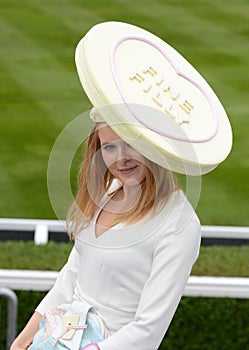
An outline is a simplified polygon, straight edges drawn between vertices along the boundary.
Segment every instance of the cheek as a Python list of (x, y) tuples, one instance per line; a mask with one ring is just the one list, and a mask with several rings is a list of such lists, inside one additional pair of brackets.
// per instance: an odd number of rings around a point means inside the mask
[(130, 153), (131, 158), (143, 164), (144, 166), (145, 162), (145, 159), (143, 155), (142, 155), (134, 149), (132, 149)]
[(102, 154), (102, 158), (106, 166), (111, 169), (113, 167), (115, 159), (114, 155), (106, 153), (107, 152), (101, 152)]
[(140, 175), (142, 179), (143, 180), (146, 176), (146, 167), (142, 162), (141, 164), (141, 168)]

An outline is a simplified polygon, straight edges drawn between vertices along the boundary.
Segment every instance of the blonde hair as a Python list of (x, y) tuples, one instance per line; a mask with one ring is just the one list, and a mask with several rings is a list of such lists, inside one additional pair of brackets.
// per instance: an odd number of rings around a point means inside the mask
[[(78, 178), (78, 190), (74, 201), (68, 212), (67, 219), (67, 226), (70, 237), (75, 238), (78, 233), (89, 225), (99, 207), (98, 205), (103, 197), (110, 189), (114, 181), (114, 177), (104, 163), (100, 150), (101, 146), (98, 134), (98, 124), (96, 124), (92, 130), (88, 139), (85, 157), (80, 167)], [(160, 212), (168, 201), (172, 193), (178, 188), (174, 177), (171, 171), (160, 166), (145, 158), (146, 169), (145, 172), (145, 179), (141, 184), (141, 194), (139, 200), (132, 209), (119, 214), (117, 219), (113, 224), (120, 222), (124, 222), (128, 225), (136, 223), (149, 214), (154, 215)]]

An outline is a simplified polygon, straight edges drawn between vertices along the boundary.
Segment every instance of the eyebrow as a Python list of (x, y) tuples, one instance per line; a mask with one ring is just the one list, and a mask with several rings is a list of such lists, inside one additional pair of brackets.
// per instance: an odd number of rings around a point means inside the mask
[(103, 146), (114, 142), (116, 140), (112, 141), (104, 142), (100, 145)]
[[(119, 141), (120, 140), (114, 140), (110, 141), (106, 141), (101, 144), (101, 145), (104, 145), (112, 143)], [(99, 142), (101, 143), (101, 141)]]
[(114, 144), (121, 141), (125, 142), (121, 139), (116, 139), (109, 141), (104, 141), (102, 144), (100, 140), (100, 143), (101, 147), (108, 144)]

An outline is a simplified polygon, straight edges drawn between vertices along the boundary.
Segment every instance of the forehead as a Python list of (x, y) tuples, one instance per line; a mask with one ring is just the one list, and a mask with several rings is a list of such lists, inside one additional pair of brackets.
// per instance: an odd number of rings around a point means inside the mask
[(120, 137), (115, 133), (114, 132), (109, 126), (103, 123), (98, 129), (98, 134), (101, 144), (108, 142), (111, 142), (116, 140), (120, 140)]

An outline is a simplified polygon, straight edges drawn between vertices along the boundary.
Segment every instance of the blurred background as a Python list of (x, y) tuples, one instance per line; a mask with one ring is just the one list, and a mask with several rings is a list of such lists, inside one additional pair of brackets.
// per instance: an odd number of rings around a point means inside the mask
[(79, 40), (95, 23), (112, 20), (128, 22), (144, 28), (158, 35), (175, 48), (193, 64), (209, 83), (223, 103), (232, 124), (234, 135), (234, 146), (229, 158), (212, 173), (204, 176), (201, 197), (197, 210), (203, 224), (214, 225), (249, 225), (249, 159), (248, 154), (249, 144), (248, 133), (249, 129), (248, 108), (249, 76), (249, 25), (249, 4), (247, 0), (231, 1), (199, 0), (153, 0), (112, 1), (56, 0), (25, 0), (21, 2), (16, 0), (1, 0), (0, 38), (1, 42), (0, 69), (1, 86), (0, 90), (1, 110), (0, 149), (0, 186), (1, 190), (0, 203), (0, 217), (41, 218), (56, 218), (49, 202), (46, 183), (46, 172), (49, 155), (56, 138), (66, 125), (78, 115), (90, 109), (91, 105), (84, 93), (78, 79), (74, 61), (74, 51)]
[[(220, 99), (226, 110), (233, 128), (234, 138), (233, 149), (227, 160), (214, 171), (202, 177), (202, 191), (197, 211), (203, 225), (249, 226), (249, 129), (248, 106), (249, 82), (249, 0), (95, 0), (91, 1), (81, 0), (1, 0), (0, 23), (0, 96), (1, 108), (0, 127), (0, 217), (15, 218), (57, 219), (50, 204), (47, 188), (47, 164), (52, 147), (59, 134), (70, 121), (80, 114), (90, 109), (91, 105), (83, 91), (77, 75), (74, 60), (75, 47), (84, 34), (96, 23), (113, 20), (127, 22), (141, 27), (156, 34), (185, 56), (210, 84)], [(235, 300), (193, 299), (184, 298), (169, 334), (169, 343), (162, 345), (164, 349), (215, 349), (245, 350), (249, 348), (248, 302)], [(29, 243), (7, 244), (1, 245), (0, 268), (60, 269), (67, 257), (71, 244), (55, 250), (55, 243), (39, 248)], [(194, 271), (195, 275), (249, 276), (248, 247), (226, 248), (202, 248), (199, 262)], [(19, 293), (19, 305), (30, 304), (30, 294)], [(19, 322), (18, 329), (22, 328), (31, 312), (31, 308)], [(34, 305), (42, 298), (39, 293), (31, 298)]]

